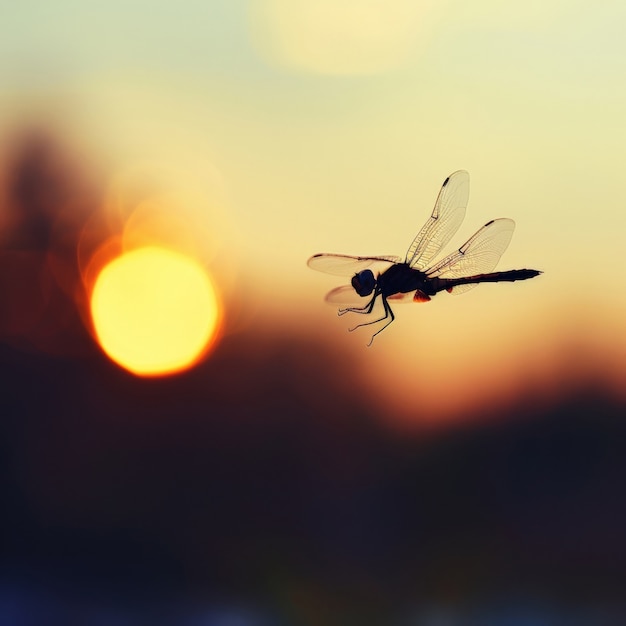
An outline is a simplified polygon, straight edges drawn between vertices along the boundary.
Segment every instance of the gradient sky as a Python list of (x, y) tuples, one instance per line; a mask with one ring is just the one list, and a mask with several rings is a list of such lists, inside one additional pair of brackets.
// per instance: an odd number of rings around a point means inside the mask
[[(617, 388), (623, 383), (626, 264), (621, 255), (626, 228), (622, 174), (626, 147), (626, 42), (623, 36), (626, 8), (622, 1), (471, 2), (337, 1), (312, 3), (283, 0), (209, 0), (174, 4), (113, 1), (96, 5), (62, 0), (4, 3), (0, 11), (0, 104), (3, 136), (24, 124), (47, 123), (113, 175), (141, 166), (167, 166), (203, 182), (210, 207), (202, 214), (208, 234), (203, 253), (230, 309), (261, 334), (265, 325), (290, 325), (310, 335), (346, 345), (359, 357), (370, 382), (384, 390), (381, 400), (411, 412), (421, 405), (444, 412), (475, 400), (496, 400), (534, 385), (573, 384), (579, 376), (593, 376)], [(402, 255), (429, 214), (443, 179), (457, 169), (468, 169), (472, 180), (467, 218), (450, 247), (463, 242), (490, 218), (511, 217), (518, 223), (514, 238), (498, 267), (502, 269), (529, 267), (544, 270), (544, 276), (525, 283), (483, 286), (459, 298), (442, 294), (429, 304), (399, 307), (397, 321), (367, 350), (368, 333), (346, 334), (348, 323), (323, 302), (324, 293), (342, 282), (307, 269), (306, 258), (317, 252)]]

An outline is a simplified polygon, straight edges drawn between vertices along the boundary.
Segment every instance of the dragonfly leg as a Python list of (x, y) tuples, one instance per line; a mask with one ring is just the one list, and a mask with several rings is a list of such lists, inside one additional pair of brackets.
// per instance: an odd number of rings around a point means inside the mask
[(351, 307), (343, 309), (338, 309), (338, 315), (341, 316), (347, 313), (370, 314), (374, 307), (375, 302), (380, 292), (375, 292), (372, 298), (365, 306), (361, 307)]
[(372, 344), (375, 337), (394, 321), (395, 317), (393, 311), (388, 303), (386, 299), (383, 299), (383, 303), (386, 311), (386, 316), (377, 321), (382, 321), (388, 317), (390, 317), (389, 321), (373, 334), (370, 340), (371, 341), (367, 344), (369, 348)]
[[(372, 345), (374, 338), (395, 320), (395, 316), (391, 308), (385, 300), (384, 301), (385, 305), (389, 315), (391, 319), (378, 330), (373, 334), (368, 344), (368, 347)], [(382, 318), (380, 321), (384, 320), (386, 318)]]
[(384, 316), (378, 319), (367, 322), (362, 323), (348, 330), (351, 332), (361, 327), (378, 323), (383, 321), (390, 317), (391, 319), (381, 328), (377, 332), (373, 334), (368, 346), (372, 344), (374, 337), (387, 327), (387, 326), (395, 320), (395, 316), (391, 308), (386, 299), (387, 298), (382, 298), (385, 314)]

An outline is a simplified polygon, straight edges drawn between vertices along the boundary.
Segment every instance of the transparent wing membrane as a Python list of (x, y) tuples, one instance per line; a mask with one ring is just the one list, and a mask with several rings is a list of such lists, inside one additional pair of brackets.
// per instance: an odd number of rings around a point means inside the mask
[(469, 196), (469, 174), (463, 170), (459, 170), (448, 177), (444, 183), (439, 193), (431, 216), (412, 242), (407, 252), (406, 261), (411, 267), (422, 270), (429, 264), (449, 241), (459, 228), (464, 218)]
[(331, 304), (334, 304), (350, 306), (362, 306), (368, 299), (368, 297), (361, 297), (356, 293), (354, 288), (350, 285), (343, 285), (332, 290), (326, 294), (325, 301)]
[[(427, 277), (454, 278), (473, 276), (493, 271), (502, 255), (510, 243), (515, 227), (514, 221), (507, 218), (500, 218), (489, 222), (478, 231), (462, 246), (457, 250), (426, 271)], [(476, 286), (475, 284), (455, 286), (451, 293), (458, 294), (463, 293)]]
[(411, 292), (395, 294), (386, 298), (393, 304), (399, 304), (420, 302), (427, 301), (419, 296), (416, 298), (416, 291), (411, 291)]
[(307, 263), (310, 268), (330, 274), (341, 276), (350, 276), (365, 269), (375, 267), (378, 263), (384, 269), (391, 264), (402, 261), (400, 257), (387, 255), (385, 256), (356, 256), (337, 254), (331, 254), (321, 253), (313, 256), (308, 259)]

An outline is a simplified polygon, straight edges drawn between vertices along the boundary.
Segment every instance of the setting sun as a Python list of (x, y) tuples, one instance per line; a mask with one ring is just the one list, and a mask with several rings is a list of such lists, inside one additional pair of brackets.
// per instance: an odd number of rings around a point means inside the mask
[(219, 307), (215, 291), (206, 272), (192, 259), (170, 250), (154, 247), (146, 247), (124, 254), (105, 266), (98, 276), (91, 296), (91, 310), (94, 327), (100, 344), (109, 357), (124, 368), (138, 375), (151, 376), (173, 373), (187, 368), (195, 363), (215, 336), (219, 319)]

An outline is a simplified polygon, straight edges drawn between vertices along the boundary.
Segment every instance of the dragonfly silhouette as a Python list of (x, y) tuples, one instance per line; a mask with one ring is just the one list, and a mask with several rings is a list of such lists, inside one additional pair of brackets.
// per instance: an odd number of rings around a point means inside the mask
[(330, 303), (351, 304), (355, 302), (355, 295), (370, 299), (362, 306), (349, 306), (339, 309), (338, 314), (355, 313), (367, 315), (372, 313), (378, 297), (382, 300), (384, 315), (377, 319), (359, 324), (349, 330), (389, 320), (372, 335), (369, 345), (395, 318), (390, 302), (425, 302), (440, 291), (461, 294), (481, 283), (525, 280), (541, 274), (538, 270), (526, 269), (492, 272), (511, 239), (515, 226), (514, 220), (506, 218), (495, 219), (488, 222), (457, 250), (433, 265), (429, 265), (460, 227), (464, 217), (469, 195), (469, 173), (460, 169), (445, 179), (439, 193), (431, 216), (413, 240), (404, 258), (393, 256), (356, 256), (323, 253), (312, 256), (307, 263), (313, 269), (340, 276), (352, 276), (351, 284), (335, 288), (327, 294), (326, 299)]

